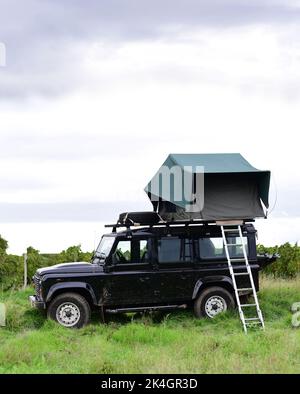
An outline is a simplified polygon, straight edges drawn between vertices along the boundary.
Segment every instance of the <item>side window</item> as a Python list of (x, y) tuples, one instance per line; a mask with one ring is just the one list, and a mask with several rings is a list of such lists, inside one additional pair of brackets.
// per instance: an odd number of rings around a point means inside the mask
[[(226, 258), (225, 248), (223, 244), (223, 240), (220, 236), (220, 238), (199, 238), (199, 243), (200, 259), (215, 259), (222, 258), (222, 259)], [(227, 240), (228, 245), (233, 244), (233, 246), (229, 246), (228, 249), (229, 253), (232, 258), (241, 257), (243, 256), (243, 251), (242, 246), (240, 246), (241, 242), (239, 237), (228, 237)], [(247, 241), (247, 237), (242, 237), (246, 248), (247, 254), (248, 252)], [(239, 246), (235, 245), (239, 243)]]
[(131, 261), (131, 241), (123, 240), (121, 241), (119, 241), (115, 251), (113, 255), (113, 259), (114, 263), (127, 263)]
[(158, 263), (178, 262), (182, 262), (191, 261), (192, 257), (192, 253), (191, 252), (192, 248), (192, 244), (188, 239), (184, 239), (177, 237), (166, 237), (158, 240)]
[[(228, 244), (233, 244), (233, 246), (229, 246), (229, 252), (230, 256), (235, 257), (243, 257), (243, 250), (240, 237), (228, 237)], [(247, 254), (248, 255), (249, 255), (248, 246), (247, 237), (243, 237), (243, 242), (245, 246)]]
[(135, 239), (131, 240), (122, 240), (118, 242), (117, 246), (113, 255), (113, 262), (116, 264), (137, 263), (149, 263), (150, 259), (149, 257), (150, 245), (150, 240), (142, 240)]
[(149, 240), (140, 240), (139, 243), (139, 259), (140, 263), (148, 263), (149, 261), (149, 250), (150, 246), (149, 244)]
[(223, 239), (221, 238), (201, 238), (199, 239), (199, 243), (200, 259), (204, 259), (225, 258), (225, 251), (223, 247)]

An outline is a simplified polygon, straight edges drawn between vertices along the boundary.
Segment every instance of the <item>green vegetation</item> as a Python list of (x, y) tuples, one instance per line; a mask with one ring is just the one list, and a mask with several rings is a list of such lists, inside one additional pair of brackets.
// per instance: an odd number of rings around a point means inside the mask
[(290, 280), (263, 278), (261, 291), (259, 295), (266, 322), (266, 331), (254, 330), (247, 335), (243, 333), (236, 310), (219, 316), (213, 320), (196, 320), (191, 311), (177, 312), (167, 314), (111, 316), (105, 325), (101, 324), (98, 315), (94, 316), (92, 324), (81, 330), (65, 329), (48, 320), (38, 311), (31, 309), (26, 298), (33, 293), (32, 288), (25, 291), (8, 291), (0, 294), (0, 302), (5, 302), (8, 314), (7, 327), (0, 329), (0, 373), (189, 373), (300, 373), (300, 329), (292, 328), (291, 321), (292, 317), (291, 306), (294, 302), (300, 302), (300, 278)]
[(277, 253), (281, 256), (276, 262), (267, 267), (264, 271), (265, 274), (270, 275), (276, 278), (295, 278), (300, 272), (300, 248), (297, 244), (293, 245), (286, 243), (280, 246), (270, 247), (265, 247), (262, 245), (258, 245), (258, 252), (262, 254), (267, 253), (272, 254)]
[[(27, 247), (28, 283), (30, 283), (32, 277), (37, 269), (43, 267), (68, 262), (74, 262), (81, 261), (90, 262), (93, 253), (87, 252), (83, 252), (80, 245), (72, 246), (62, 252), (55, 254), (42, 254), (37, 250), (32, 247)], [(24, 260), (23, 256), (7, 254), (8, 243), (0, 236), (0, 290), (17, 289), (23, 284), (24, 270)]]

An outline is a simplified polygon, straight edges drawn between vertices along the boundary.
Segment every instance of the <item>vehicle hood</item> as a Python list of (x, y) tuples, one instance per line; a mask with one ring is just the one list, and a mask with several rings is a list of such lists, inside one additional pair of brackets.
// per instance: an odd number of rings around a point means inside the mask
[(74, 263), (65, 263), (41, 268), (37, 270), (37, 274), (41, 276), (46, 274), (67, 273), (91, 273), (96, 272), (103, 271), (102, 267), (98, 265), (85, 262), (78, 262)]

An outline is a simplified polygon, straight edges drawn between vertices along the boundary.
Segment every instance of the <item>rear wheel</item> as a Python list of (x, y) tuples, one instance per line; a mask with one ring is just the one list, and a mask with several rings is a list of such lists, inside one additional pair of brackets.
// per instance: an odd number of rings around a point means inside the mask
[(209, 287), (203, 290), (200, 294), (196, 300), (194, 304), (194, 311), (195, 315), (199, 318), (204, 317), (213, 318), (220, 313), (225, 312), (229, 309), (234, 308), (235, 304), (234, 299), (230, 292), (225, 289), (221, 287), (213, 286), (214, 287)]
[(90, 306), (86, 299), (82, 296), (78, 294), (74, 293), (63, 293), (65, 294), (58, 295), (50, 304), (47, 311), (48, 317), (57, 322), (61, 325), (68, 328), (80, 328), (88, 324), (90, 320), (91, 315), (91, 311)]

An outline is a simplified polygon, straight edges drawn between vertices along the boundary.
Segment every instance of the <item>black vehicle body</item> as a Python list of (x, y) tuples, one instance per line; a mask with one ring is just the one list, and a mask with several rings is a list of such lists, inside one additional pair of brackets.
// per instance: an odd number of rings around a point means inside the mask
[[(135, 229), (128, 228), (124, 231), (117, 232), (115, 227), (111, 233), (102, 237), (103, 242), (108, 242), (111, 246), (108, 254), (104, 256), (100, 249), (96, 251), (91, 263), (69, 263), (38, 269), (34, 277), (36, 295), (29, 297), (32, 305), (42, 309), (47, 309), (50, 303), (59, 295), (72, 292), (81, 295), (88, 303), (92, 309), (99, 308), (104, 312), (116, 313), (121, 312), (184, 308), (191, 306), (204, 289), (214, 286), (220, 287), (228, 291), (234, 298), (234, 291), (225, 253), (221, 245), (222, 238), (220, 226), (213, 224), (208, 223), (201, 225), (146, 226)], [(256, 231), (252, 223), (245, 223), (242, 227), (243, 236), (247, 246), (249, 263), (251, 267), (256, 290), (259, 291), (259, 271), (265, 266), (276, 260), (276, 256), (258, 256), (256, 248)], [(246, 277), (241, 276), (237, 278), (239, 288), (250, 287), (245, 283)], [(122, 254), (120, 245), (130, 247), (130, 253)], [(235, 262), (235, 268), (236, 272), (242, 271), (245, 266)]]

